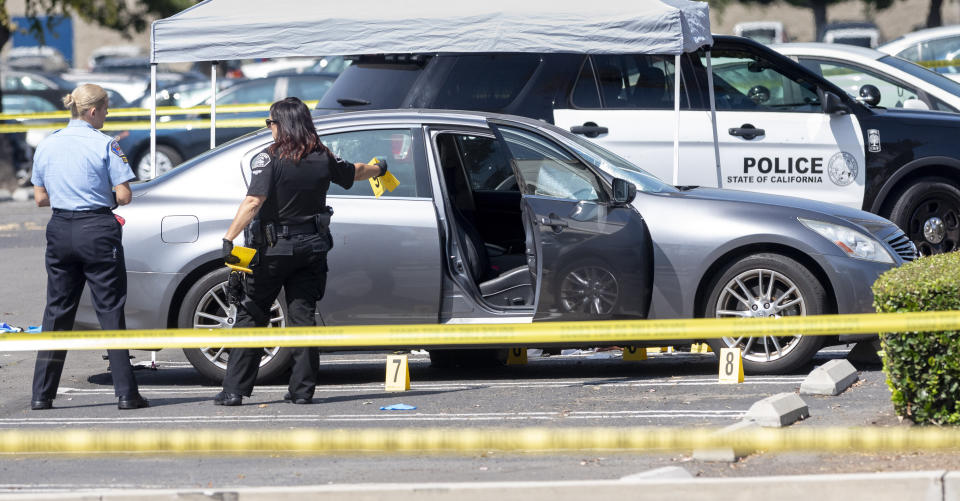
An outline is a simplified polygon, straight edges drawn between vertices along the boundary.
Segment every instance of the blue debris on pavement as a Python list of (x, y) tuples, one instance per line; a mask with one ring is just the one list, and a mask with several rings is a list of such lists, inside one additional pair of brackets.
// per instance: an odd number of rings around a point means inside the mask
[(5, 322), (0, 322), (0, 333), (38, 333), (42, 332), (42, 326), (28, 326), (27, 328), (23, 328), (11, 325)]
[(0, 322), (0, 332), (5, 333), (18, 333), (24, 331), (21, 328), (10, 325), (5, 322)]
[(40, 326), (28, 326), (24, 332), (29, 333), (38, 333), (42, 332), (42, 327)]
[(380, 407), (380, 410), (414, 410), (418, 407), (402, 403), (394, 404), (393, 405)]

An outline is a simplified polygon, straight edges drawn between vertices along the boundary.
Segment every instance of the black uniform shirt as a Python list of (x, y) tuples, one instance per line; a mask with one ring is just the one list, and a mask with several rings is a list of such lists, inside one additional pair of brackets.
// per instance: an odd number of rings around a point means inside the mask
[[(316, 152), (310, 154), (299, 162), (273, 157), (266, 149), (254, 157), (251, 163), (251, 181), (246, 195), (267, 197), (260, 211), (261, 218), (266, 221), (273, 220), (273, 214), (277, 215), (276, 224), (289, 226), (305, 224), (313, 221), (313, 216), (323, 211), (326, 206), (326, 195), (331, 181), (347, 189), (353, 185), (355, 174), (355, 166), (331, 154)], [(276, 190), (271, 194), (271, 183)]]

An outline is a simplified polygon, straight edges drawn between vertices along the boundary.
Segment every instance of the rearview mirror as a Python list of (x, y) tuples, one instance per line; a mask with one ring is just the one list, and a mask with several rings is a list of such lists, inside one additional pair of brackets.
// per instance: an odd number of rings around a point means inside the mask
[(882, 98), (879, 90), (875, 85), (867, 84), (860, 87), (858, 93), (861, 101), (871, 106), (877, 106)]
[(828, 114), (847, 114), (851, 112), (851, 109), (842, 100), (839, 96), (829, 91), (823, 91), (823, 111)]
[(619, 205), (625, 205), (633, 201), (636, 195), (636, 186), (632, 183), (620, 178), (613, 178), (613, 202)]

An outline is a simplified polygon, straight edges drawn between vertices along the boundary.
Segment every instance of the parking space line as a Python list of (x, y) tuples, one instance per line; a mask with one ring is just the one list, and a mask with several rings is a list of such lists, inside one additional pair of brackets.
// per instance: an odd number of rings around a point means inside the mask
[(493, 413), (420, 413), (398, 414), (335, 414), (326, 416), (314, 415), (222, 416), (179, 416), (100, 418), (0, 418), (0, 427), (83, 425), (205, 424), (275, 423), (369, 422), (417, 421), (422, 422), (505, 421), (557, 420), (570, 419), (584, 420), (639, 419), (649, 419), (653, 418), (735, 420), (744, 417), (746, 410), (638, 410), (632, 411), (513, 412)]
[[(526, 389), (581, 387), (585, 386), (611, 388), (634, 387), (633, 388), (683, 386), (714, 386), (718, 384), (717, 378), (682, 380), (653, 380), (645, 381), (637, 380), (618, 382), (594, 382), (590, 380), (566, 380), (562, 381), (542, 380), (534, 380), (523, 382), (432, 383), (411, 383), (411, 390), (445, 390), (497, 388)], [(140, 386), (141, 394), (191, 394), (215, 392), (217, 387), (162, 387)], [(383, 392), (383, 382), (355, 385), (317, 386), (316, 393), (339, 393), (360, 391), (371, 392)], [(786, 385), (795, 386), (803, 381), (805, 377), (761, 377), (751, 378), (747, 377), (742, 385), (772, 385), (781, 386)], [(58, 394), (71, 396), (88, 395), (113, 394), (113, 388), (78, 388), (60, 387)], [(255, 392), (263, 394), (283, 393), (287, 391), (287, 386), (258, 386)]]

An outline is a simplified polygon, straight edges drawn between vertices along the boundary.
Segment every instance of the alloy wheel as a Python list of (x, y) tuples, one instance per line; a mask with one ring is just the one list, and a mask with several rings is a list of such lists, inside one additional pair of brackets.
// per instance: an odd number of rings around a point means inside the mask
[[(755, 318), (793, 316), (806, 316), (806, 307), (803, 295), (795, 283), (785, 275), (769, 269), (752, 269), (737, 275), (724, 285), (716, 304), (716, 317), (721, 318), (735, 317), (746, 318)], [(781, 337), (768, 336), (756, 337), (722, 337), (725, 346), (741, 348), (744, 359), (757, 362), (768, 362), (781, 359), (789, 354), (798, 344), (802, 336)]]
[(608, 269), (598, 266), (586, 266), (571, 270), (564, 276), (560, 289), (560, 301), (564, 311), (585, 313), (595, 316), (611, 314), (619, 298), (619, 287), (615, 276)]
[[(206, 292), (199, 302), (193, 316), (193, 327), (197, 329), (224, 328), (231, 328), (235, 325), (237, 311), (235, 305), (229, 303), (227, 297), (227, 282), (222, 282)], [(204, 347), (199, 350), (213, 364), (225, 371), (229, 357), (229, 348), (219, 347)], [(269, 327), (284, 327), (286, 322), (279, 301), (275, 300), (270, 310), (270, 320)], [(265, 348), (260, 363), (261, 367), (268, 363), (277, 353), (280, 347)]]

